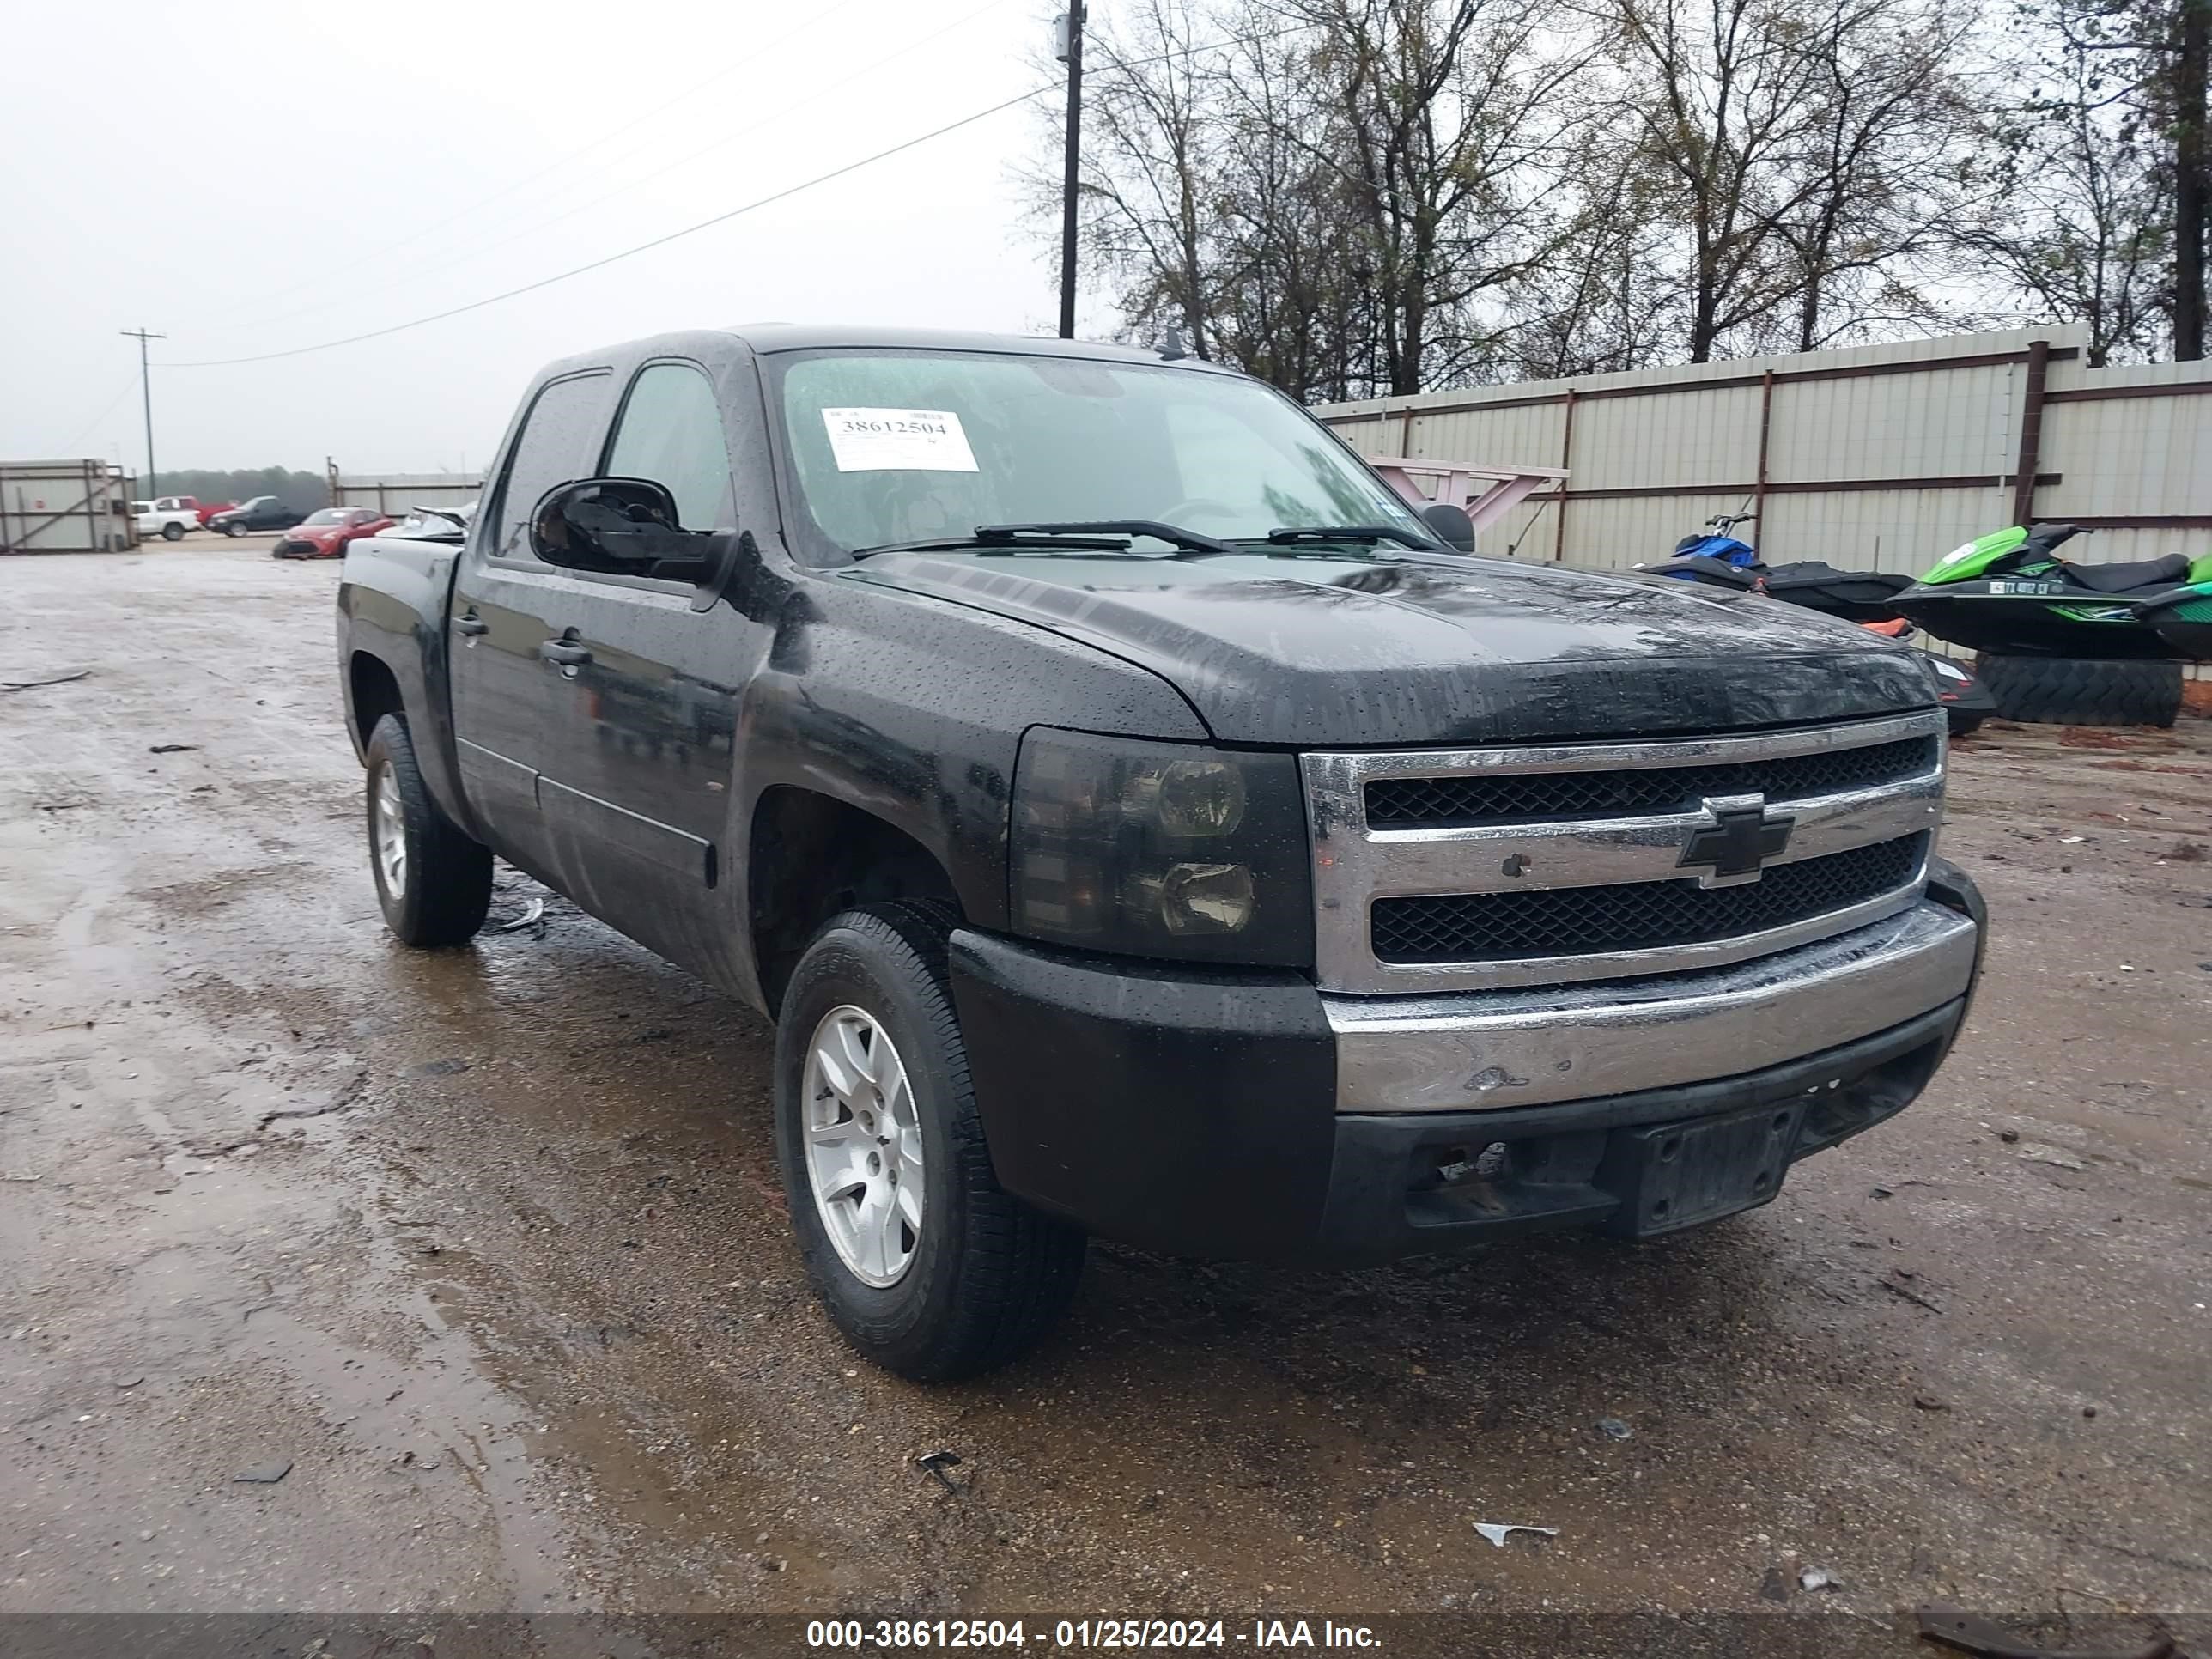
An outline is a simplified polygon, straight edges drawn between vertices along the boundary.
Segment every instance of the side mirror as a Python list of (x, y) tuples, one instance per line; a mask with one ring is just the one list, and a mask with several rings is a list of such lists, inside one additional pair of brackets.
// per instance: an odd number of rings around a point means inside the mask
[(1451, 503), (1437, 502), (1424, 507), (1419, 514), (1430, 529), (1449, 546), (1461, 552), (1471, 553), (1474, 550), (1475, 532), (1471, 518), (1463, 508)]
[(732, 538), (720, 532), (690, 532), (682, 528), (672, 492), (656, 482), (635, 478), (610, 477), (569, 482), (550, 489), (532, 510), (530, 540), (534, 554), (545, 562), (562, 568), (680, 580), (702, 581), (722, 564)]

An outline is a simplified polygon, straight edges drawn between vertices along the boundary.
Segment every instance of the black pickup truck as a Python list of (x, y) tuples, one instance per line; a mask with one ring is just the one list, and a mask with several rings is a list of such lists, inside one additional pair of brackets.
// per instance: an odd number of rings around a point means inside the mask
[(1944, 715), (1919, 659), (1859, 629), (1759, 598), (1470, 556), (1464, 514), (1410, 508), (1327, 429), (1265, 385), (1203, 362), (1066, 341), (781, 326), (665, 336), (558, 362), (529, 387), (464, 540), (366, 539), (348, 552), (338, 604), (338, 668), (366, 784), (371, 867), (391, 928), (411, 945), (457, 945), (484, 921), (495, 854), (774, 1021), (777, 1152), (802, 1253), (836, 1323), (873, 1360), (919, 1378), (969, 1374), (1017, 1354), (1066, 1305), (1090, 1233), (1191, 1255), (1358, 1263), (1554, 1224), (1644, 1239), (1771, 1200), (1790, 1164), (1899, 1112), (1923, 1089), (1954, 1039), (1977, 978), (1985, 918), (1973, 884), (1933, 854), (1944, 787)]

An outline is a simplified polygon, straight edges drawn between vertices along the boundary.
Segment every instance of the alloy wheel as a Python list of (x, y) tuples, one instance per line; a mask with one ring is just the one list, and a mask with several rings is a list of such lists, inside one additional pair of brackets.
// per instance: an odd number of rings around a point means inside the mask
[(372, 787), (372, 847), (388, 894), (395, 902), (404, 897), (406, 890), (407, 857), (404, 808), (392, 769), (387, 765), (378, 770)]
[(842, 1264), (865, 1284), (881, 1289), (897, 1283), (913, 1262), (924, 1219), (923, 1146), (915, 1103), (908, 1075), (887, 1030), (872, 1015), (855, 1006), (843, 1005), (824, 1015), (810, 1041), (802, 1085), (804, 1152), (813, 1196), (825, 1231)]

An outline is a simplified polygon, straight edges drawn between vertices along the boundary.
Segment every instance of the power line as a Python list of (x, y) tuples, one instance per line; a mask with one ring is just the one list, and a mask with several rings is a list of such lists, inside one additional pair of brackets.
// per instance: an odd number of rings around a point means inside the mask
[[(788, 187), (617, 252), (486, 297), (383, 328), (301, 347), (228, 358), (165, 363), (165, 367), (191, 368), (244, 365), (289, 358), (384, 337), (481, 309), (578, 276), (667, 245), (838, 179), (970, 125), (1063, 86), (1060, 77), (1050, 82)], [(1270, 40), (1318, 26), (1303, 23), (1262, 34), (1230, 39), (1121, 62), (1115, 67), (1124, 70), (1204, 52)]]
[(279, 351), (225, 359), (185, 362), (164, 366), (192, 368), (252, 363), (291, 357), (386, 337), (465, 313), (563, 282), (691, 235), (841, 177), (981, 120), (1037, 96), (1040, 89), (1032, 89), (886, 149), (758, 199), (617, 252), (487, 297), (405, 322), (331, 341)]
[[(665, 119), (667, 111), (770, 53), (851, 6), (857, 0), (836, 0), (831, 4), (746, 56), (726, 64), (680, 93), (653, 103), (645, 113), (557, 157), (532, 173), (444, 216), (417, 227), (393, 242), (379, 246), (379, 257), (408, 246), (464, 219), (473, 219), (482, 210), (539, 181), (590, 152), (646, 125)], [(325, 269), (252, 303), (263, 306), (315, 286), (331, 273)]]
[(255, 319), (257, 326), (325, 309), (329, 306), (388, 291), (471, 262), (487, 253), (538, 235), (615, 198), (623, 195), (778, 120), (823, 95), (884, 67), (1006, 3), (1009, 0), (983, 0), (983, 3), (945, 25), (807, 94), (678, 156), (651, 172), (623, 182), (552, 216), (522, 227), (453, 258), (404, 273), (354, 294), (310, 303), (289, 312)]
[(127, 378), (96, 414), (86, 422), (81, 428), (67, 441), (58, 453), (57, 459), (69, 459), (69, 453), (93, 432), (129, 392), (139, 384), (140, 374), (135, 373)]

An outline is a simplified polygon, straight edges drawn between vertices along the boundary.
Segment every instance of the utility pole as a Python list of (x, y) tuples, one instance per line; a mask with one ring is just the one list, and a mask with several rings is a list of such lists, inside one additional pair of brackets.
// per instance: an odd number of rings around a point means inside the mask
[(2206, 122), (2212, 115), (2212, 0), (2182, 0), (2172, 76), (2176, 139), (2173, 209), (2175, 241), (2174, 356), (2178, 361), (2202, 360), (2206, 355), (2208, 342), (2206, 243), (2212, 228), (2212, 149), (2207, 145)]
[(1059, 337), (1073, 339), (1075, 331), (1079, 183), (1079, 174), (1083, 33), (1085, 18), (1085, 0), (1069, 0), (1070, 9), (1059, 20), (1063, 36), (1059, 56), (1068, 70), (1063, 204), (1062, 250)]
[(136, 330), (118, 331), (125, 337), (137, 337), (141, 346), (142, 377), (146, 442), (149, 466), (145, 495), (150, 500), (158, 495), (150, 402), (150, 378), (148, 368), (148, 343), (154, 338), (167, 338), (165, 334), (149, 332), (143, 326)]

